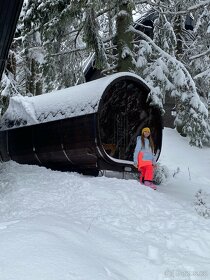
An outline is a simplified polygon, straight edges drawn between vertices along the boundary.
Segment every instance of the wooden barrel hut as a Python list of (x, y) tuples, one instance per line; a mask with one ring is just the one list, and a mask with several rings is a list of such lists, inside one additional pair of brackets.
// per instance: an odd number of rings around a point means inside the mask
[(162, 119), (159, 109), (150, 105), (150, 101), (148, 97), (150, 89), (140, 77), (134, 74), (126, 72), (121, 72), (96, 80), (83, 84), (34, 97), (28, 97), (16, 96), (11, 98), (8, 109), (3, 116), (1, 121), (0, 140), (0, 157), (2, 161), (13, 160), (20, 163), (35, 164), (59, 170), (74, 170), (83, 172), (97, 174), (98, 170), (131, 171), (133, 167), (132, 159), (137, 137), (144, 126), (150, 126), (156, 149), (161, 150), (162, 136)]

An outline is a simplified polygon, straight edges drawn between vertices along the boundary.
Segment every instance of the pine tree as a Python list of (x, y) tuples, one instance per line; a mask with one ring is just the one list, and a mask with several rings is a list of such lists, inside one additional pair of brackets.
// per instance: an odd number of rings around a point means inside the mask
[[(209, 129), (207, 122), (208, 110), (209, 80), (209, 5), (208, 1), (194, 0), (156, 0), (152, 1), (126, 0), (97, 0), (73, 0), (69, 1), (61, 0), (27, 0), (20, 23), (21, 36), (19, 40), (16, 67), (19, 76), (13, 75), (16, 89), (21, 82), (21, 93), (34, 95), (84, 82), (84, 76), (83, 69), (85, 61), (94, 54), (97, 68), (106, 74), (118, 71), (127, 71), (136, 72), (147, 81), (151, 88), (150, 97), (153, 105), (157, 106), (163, 110), (163, 104), (167, 95), (175, 98), (176, 114), (175, 124), (180, 133), (187, 135), (190, 139), (190, 143), (200, 146), (207, 140)], [(152, 39), (134, 28), (132, 15), (134, 11), (141, 16), (148, 10), (154, 11), (155, 16)], [(185, 29), (186, 16), (194, 19), (194, 31), (189, 31)], [(7, 87), (9, 92), (8, 82), (4, 82), (3, 88)]]
[[(159, 12), (157, 8), (156, 9), (157, 18), (154, 22), (154, 36), (153, 41), (144, 34), (140, 32), (139, 33), (146, 42), (140, 44), (137, 61), (138, 72), (149, 83), (152, 88), (150, 96), (152, 97), (153, 103), (162, 108), (160, 104), (164, 102), (166, 96), (169, 95), (175, 98), (176, 113), (175, 125), (180, 133), (189, 137), (191, 144), (200, 146), (207, 140), (208, 132), (207, 134), (208, 128), (207, 119), (208, 113), (205, 106), (199, 97), (199, 93), (190, 72), (190, 67), (186, 64), (187, 60), (184, 46), (187, 47), (186, 36), (186, 30), (184, 30), (183, 22), (187, 12), (181, 13), (182, 9), (186, 9), (186, 6), (182, 6), (180, 1), (172, 1), (171, 0), (167, 8), (167, 1), (160, 4)], [(178, 14), (174, 13), (176, 10), (178, 6)], [(173, 8), (173, 12), (171, 12), (170, 8)]]

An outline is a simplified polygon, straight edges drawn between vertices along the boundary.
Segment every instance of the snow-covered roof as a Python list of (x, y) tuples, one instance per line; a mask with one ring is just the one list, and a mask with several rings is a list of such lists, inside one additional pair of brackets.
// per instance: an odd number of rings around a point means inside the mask
[(138, 75), (127, 72), (122, 72), (111, 75), (89, 82), (83, 84), (41, 95), (32, 97), (18, 95), (10, 98), (9, 106), (2, 118), (1, 123), (2, 129), (10, 127), (13, 127), (25, 125), (29, 125), (61, 119), (83, 115), (97, 112), (100, 100), (107, 87), (115, 80), (121, 77), (133, 77), (137, 79), (142, 83), (146, 83)]

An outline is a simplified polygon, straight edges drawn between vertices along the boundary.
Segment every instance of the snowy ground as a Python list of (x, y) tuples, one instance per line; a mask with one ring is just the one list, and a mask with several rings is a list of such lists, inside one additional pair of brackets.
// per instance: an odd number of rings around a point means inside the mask
[(34, 166), (20, 165), (14, 162), (2, 163), (0, 169), (0, 280), (124, 280), (205, 279), (210, 279), (210, 218), (205, 218), (196, 212), (193, 202), (197, 191), (202, 189), (204, 199), (208, 202), (210, 191), (210, 148), (201, 149), (190, 147), (187, 143), (186, 139), (181, 137), (172, 129), (164, 129), (163, 149), (160, 160), (161, 165), (167, 166), (169, 173), (168, 179), (159, 186), (157, 192), (142, 186), (135, 180), (129, 180), (101, 177), (94, 178), (73, 173), (65, 173), (53, 171)]

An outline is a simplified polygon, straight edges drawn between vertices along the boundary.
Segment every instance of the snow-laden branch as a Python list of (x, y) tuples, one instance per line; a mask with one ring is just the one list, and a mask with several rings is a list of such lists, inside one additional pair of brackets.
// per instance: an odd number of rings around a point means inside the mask
[(138, 0), (140, 1), (135, 1), (136, 6), (137, 5), (144, 4), (151, 5), (153, 7), (161, 7), (159, 6), (166, 8), (167, 8), (169, 7), (159, 3), (155, 3), (155, 2), (151, 0), (152, 1), (148, 0)]
[(105, 14), (106, 13), (110, 12), (110, 11), (115, 9), (115, 4), (111, 5), (113, 6), (100, 10), (102, 11), (97, 12), (96, 16), (97, 18)]
[[(200, 100), (199, 96), (197, 92), (195, 83), (190, 74), (184, 65), (178, 60), (174, 57), (169, 54), (156, 45), (153, 40), (144, 33), (138, 30), (137, 30), (132, 26), (130, 26), (128, 30), (138, 34), (153, 46), (154, 49), (158, 51), (161, 55), (161, 56), (166, 58), (168, 60), (174, 65), (178, 65), (180, 67), (187, 77), (189, 79), (191, 87), (192, 87), (192, 91), (195, 97), (196, 97)], [(208, 112), (206, 108), (202, 102), (200, 102), (200, 108), (203, 114), (207, 116), (208, 114)]]
[(190, 8), (187, 10), (191, 11), (199, 8), (206, 5), (210, 5), (210, 0), (205, 0), (207, 1), (202, 1), (198, 4), (194, 5)]
[(85, 47), (81, 47), (79, 48), (71, 49), (71, 50), (63, 52), (55, 53), (47, 56), (49, 57), (53, 57), (63, 55), (74, 53), (84, 51), (88, 48)]
[[(49, 55), (47, 56), (49, 57), (53, 57), (63, 55), (74, 53), (79, 52), (86, 51), (87, 49), (87, 47), (85, 46), (81, 47), (77, 47), (68, 51), (56, 53)], [(103, 43), (106, 43), (110, 41), (115, 37), (113, 36), (111, 36), (109, 37), (104, 40), (103, 39)], [(105, 49), (108, 50), (116, 48), (116, 46), (114, 45), (111, 47)]]
[(134, 22), (136, 23), (134, 24), (144, 28), (151, 29), (153, 28), (150, 26), (148, 26), (138, 22)]
[(203, 1), (198, 4), (194, 5), (190, 7), (185, 10), (181, 11), (171, 12), (169, 11), (163, 13), (174, 15), (184, 15), (188, 14), (193, 11), (196, 10), (197, 10), (202, 7), (210, 5), (210, 0), (205, 0), (207, 1)]
[(194, 75), (194, 79), (203, 78), (205, 77), (206, 79), (207, 77), (210, 78), (210, 69), (208, 69), (200, 73), (195, 76)]
[(148, 4), (152, 6), (153, 7), (158, 7), (158, 9), (161, 8), (167, 9), (167, 11), (161, 12), (165, 14), (178, 15), (184, 15), (189, 14), (189, 13), (202, 7), (210, 5), (210, 0), (202, 1), (198, 4), (194, 5), (190, 7), (185, 10), (172, 12), (169, 9), (171, 8), (168, 6), (164, 5), (160, 3), (154, 3), (153, 1), (143, 0), (142, 1), (138, 1), (137, 4)]
[(208, 50), (200, 54), (189, 57), (191, 58), (188, 59), (192, 60), (196, 59), (209, 54), (210, 52), (210, 47)]
[(192, 80), (191, 76), (188, 71), (180, 61), (176, 60), (176, 62), (175, 62), (175, 58), (163, 50), (158, 46), (157, 46), (151, 38), (144, 33), (138, 30), (137, 30), (132, 26), (130, 26), (128, 30), (138, 34), (153, 46), (161, 55), (169, 60), (174, 64), (174, 63), (178, 64), (180, 67), (185, 73), (190, 80), (191, 81), (192, 81), (193, 90), (196, 92), (196, 87), (193, 80)]

